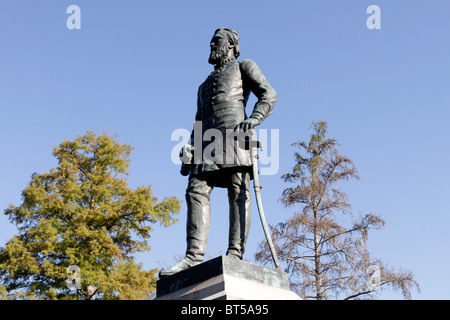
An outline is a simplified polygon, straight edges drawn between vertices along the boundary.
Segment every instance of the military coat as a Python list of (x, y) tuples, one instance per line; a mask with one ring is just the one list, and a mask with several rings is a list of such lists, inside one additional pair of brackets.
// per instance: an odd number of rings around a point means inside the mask
[(249, 117), (255, 119), (257, 124), (261, 123), (272, 111), (276, 102), (277, 96), (275, 91), (268, 82), (257, 65), (250, 59), (239, 61), (233, 60), (213, 71), (199, 87), (197, 98), (197, 110), (195, 118), (196, 123), (191, 135), (191, 143), (196, 151), (196, 155), (200, 155), (199, 151), (201, 146), (201, 157), (194, 157), (194, 163), (190, 174), (196, 174), (204, 172), (239, 166), (251, 166), (251, 161), (249, 151), (243, 148), (243, 144), (239, 142), (241, 132), (233, 131), (236, 127), (247, 118), (246, 106), (251, 92), (258, 98)]

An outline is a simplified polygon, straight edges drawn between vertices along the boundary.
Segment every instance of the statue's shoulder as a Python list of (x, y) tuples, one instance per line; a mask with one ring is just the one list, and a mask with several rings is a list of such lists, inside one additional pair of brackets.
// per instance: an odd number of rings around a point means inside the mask
[(243, 59), (238, 61), (241, 68), (249, 68), (255, 66), (256, 66), (256, 64), (253, 60), (249, 59)]
[(246, 74), (252, 74), (256, 72), (259, 72), (259, 68), (255, 62), (253, 60), (249, 59), (239, 60), (239, 64), (241, 72), (241, 73)]

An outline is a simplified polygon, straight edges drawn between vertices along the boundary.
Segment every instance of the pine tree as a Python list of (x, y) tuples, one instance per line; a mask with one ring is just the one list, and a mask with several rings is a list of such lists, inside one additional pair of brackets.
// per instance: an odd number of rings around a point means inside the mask
[[(405, 298), (410, 298), (410, 290), (415, 287), (420, 290), (411, 271), (395, 271), (380, 260), (373, 258), (367, 248), (369, 230), (384, 228), (385, 222), (381, 217), (373, 213), (366, 214), (358, 217), (354, 217), (347, 195), (339, 188), (342, 182), (360, 178), (352, 160), (340, 154), (337, 148), (337, 140), (327, 138), (327, 122), (317, 122), (313, 124), (314, 131), (309, 142), (299, 141), (293, 144), (304, 152), (295, 152), (296, 162), (291, 172), (282, 176), (284, 181), (296, 185), (283, 190), (281, 201), (288, 208), (300, 206), (300, 210), (287, 220), (271, 228), (279, 260), (283, 262), (290, 276), (293, 288), (303, 299), (351, 299), (372, 298), (387, 287), (401, 290)], [(270, 254), (266, 244), (262, 242), (256, 256), (257, 260), (267, 263), (271, 261)]]
[[(98, 135), (91, 131), (71, 141), (65, 141), (52, 151), (59, 165), (48, 173), (33, 174), (29, 184), (22, 193), (22, 204), (18, 206), (10, 205), (5, 212), (11, 222), (17, 225), (19, 232), (0, 249), (0, 292), (4, 297), (30, 299), (144, 299), (151, 296), (156, 283), (155, 270), (144, 271), (141, 264), (137, 264), (134, 257), (136, 253), (151, 250), (147, 242), (154, 222), (167, 227), (176, 221), (173, 215), (180, 211), (180, 201), (175, 197), (166, 198), (161, 201), (154, 197), (150, 186), (130, 189), (126, 180), (132, 147), (127, 144), (121, 144), (106, 134)], [(72, 288), (68, 287), (67, 279), (72, 280)]]

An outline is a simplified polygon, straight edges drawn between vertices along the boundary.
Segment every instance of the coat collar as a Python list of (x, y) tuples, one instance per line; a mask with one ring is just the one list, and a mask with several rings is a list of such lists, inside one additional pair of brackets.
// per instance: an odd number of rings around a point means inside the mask
[(228, 58), (222, 61), (218, 64), (217, 64), (214, 66), (215, 70), (221, 69), (222, 68), (228, 64), (237, 60), (233, 57), (229, 58)]

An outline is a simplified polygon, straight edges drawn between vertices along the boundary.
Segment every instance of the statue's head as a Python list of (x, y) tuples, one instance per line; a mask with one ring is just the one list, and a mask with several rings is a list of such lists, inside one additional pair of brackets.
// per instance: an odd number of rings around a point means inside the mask
[(215, 31), (212, 39), (210, 43), (211, 50), (209, 58), (209, 64), (219, 64), (223, 61), (229, 58), (236, 58), (240, 55), (239, 48), (239, 37), (236, 31), (226, 28), (220, 28)]

